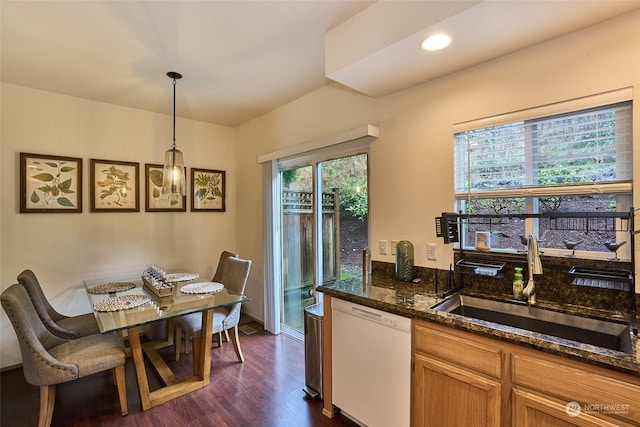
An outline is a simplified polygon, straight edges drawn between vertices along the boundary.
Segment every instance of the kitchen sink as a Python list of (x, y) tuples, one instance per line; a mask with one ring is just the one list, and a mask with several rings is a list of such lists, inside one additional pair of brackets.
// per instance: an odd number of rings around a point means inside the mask
[(498, 301), (464, 295), (457, 294), (433, 307), (437, 310), (522, 329), (547, 335), (628, 353), (633, 352), (629, 325), (612, 321), (595, 319), (559, 312), (515, 302)]

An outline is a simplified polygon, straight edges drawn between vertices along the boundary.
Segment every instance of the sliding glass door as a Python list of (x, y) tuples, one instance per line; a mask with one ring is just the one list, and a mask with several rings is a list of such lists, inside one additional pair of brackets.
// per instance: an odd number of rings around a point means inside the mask
[(367, 195), (367, 154), (362, 154), (313, 162), (303, 166), (280, 167), (281, 194), (280, 199), (281, 221), (280, 225), (281, 283), (281, 325), (283, 332), (302, 338), (303, 334), (304, 309), (319, 300), (314, 289), (318, 284), (329, 284), (340, 278), (356, 277), (361, 274), (362, 262), (362, 251), (367, 245), (368, 228), (367, 223), (368, 204)]

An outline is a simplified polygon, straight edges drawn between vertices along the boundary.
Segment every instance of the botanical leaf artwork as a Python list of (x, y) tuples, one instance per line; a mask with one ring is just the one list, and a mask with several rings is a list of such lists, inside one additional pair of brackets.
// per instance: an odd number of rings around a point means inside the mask
[[(186, 212), (186, 196), (182, 195), (163, 194), (162, 189), (164, 169), (163, 165), (157, 164), (151, 164), (147, 163), (145, 166), (145, 179), (146, 181), (144, 198), (145, 202), (145, 210), (148, 212)], [(186, 167), (185, 174), (186, 176)]]
[(223, 195), (221, 188), (222, 178), (221, 174), (198, 173), (194, 179), (194, 183), (197, 189), (194, 193), (194, 195), (203, 205), (212, 204), (218, 199), (222, 197)]
[(161, 191), (160, 190), (162, 186), (163, 172), (158, 169), (151, 169), (149, 172), (149, 179), (154, 186), (152, 192), (152, 197), (155, 199), (159, 199), (161, 195)]
[(179, 205), (181, 202), (181, 200), (174, 198), (169, 198), (167, 201), (161, 200), (161, 192), (163, 177), (163, 169), (149, 169), (149, 180), (153, 185), (151, 192), (151, 196), (158, 204), (163, 203), (168, 203), (171, 207)]
[(128, 192), (133, 189), (128, 185), (130, 178), (129, 173), (117, 168), (115, 165), (111, 165), (106, 169), (101, 172), (105, 175), (104, 181), (96, 181), (96, 185), (102, 188), (100, 192), (100, 199), (105, 200), (108, 204), (113, 203), (118, 206), (123, 206), (127, 202)]
[(36, 172), (28, 177), (30, 180), (34, 180), (38, 182), (37, 186), (28, 196), (31, 204), (36, 205), (43, 203), (47, 206), (66, 207), (72, 208), (77, 206), (74, 203), (75, 197), (72, 197), (75, 193), (74, 189), (77, 184), (73, 183), (73, 180), (76, 176), (76, 166), (72, 163), (62, 160), (58, 161), (48, 160), (31, 160), (30, 167)]

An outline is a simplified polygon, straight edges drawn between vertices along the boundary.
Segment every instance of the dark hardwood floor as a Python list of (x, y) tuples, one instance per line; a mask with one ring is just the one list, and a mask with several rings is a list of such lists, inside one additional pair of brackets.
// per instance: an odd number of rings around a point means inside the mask
[[(141, 409), (132, 362), (127, 360), (127, 390), (129, 415), (121, 417), (115, 386), (110, 371), (71, 382), (58, 385), (52, 426), (134, 426), (173, 427), (178, 425), (223, 427), (228, 426), (254, 427), (355, 426), (354, 422), (339, 414), (332, 419), (322, 416), (322, 400), (308, 398), (302, 390), (305, 382), (304, 369), (304, 344), (284, 335), (275, 336), (263, 331), (261, 324), (249, 323), (257, 332), (250, 335), (240, 334), (240, 340), (245, 357), (245, 363), (238, 363), (231, 344), (225, 342), (222, 348), (213, 347), (212, 352), (211, 381), (209, 386), (144, 412)], [(14, 369), (1, 373), (1, 410), (0, 424), (4, 427), (28, 427), (37, 425), (39, 405), (39, 388), (26, 383), (21, 369)], [(173, 347), (161, 349), (161, 354), (179, 378), (189, 378), (191, 370), (191, 354), (182, 356), (179, 362), (173, 361)], [(151, 389), (157, 388), (159, 384), (155, 375), (149, 374), (149, 380)]]

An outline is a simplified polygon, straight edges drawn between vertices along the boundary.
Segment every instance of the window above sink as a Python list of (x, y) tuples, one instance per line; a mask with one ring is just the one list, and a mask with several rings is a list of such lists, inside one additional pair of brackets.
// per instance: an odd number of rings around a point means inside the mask
[(586, 258), (605, 258), (614, 256), (629, 259), (631, 253), (629, 245), (610, 250), (611, 244), (628, 240), (628, 234), (619, 223), (604, 221), (585, 223), (577, 219), (559, 221), (536, 215), (506, 218), (512, 214), (536, 214), (578, 212), (627, 212), (631, 206), (632, 182), (632, 105), (629, 91), (622, 90), (511, 113), (454, 125), (454, 157), (456, 212), (474, 215), (503, 215), (503, 220), (486, 223), (469, 221), (461, 231), (460, 244), (467, 248), (477, 247), (476, 232), (491, 232), (491, 250), (526, 251), (526, 236), (534, 234), (547, 255), (574, 256)]

